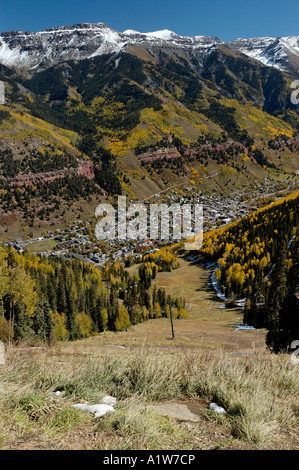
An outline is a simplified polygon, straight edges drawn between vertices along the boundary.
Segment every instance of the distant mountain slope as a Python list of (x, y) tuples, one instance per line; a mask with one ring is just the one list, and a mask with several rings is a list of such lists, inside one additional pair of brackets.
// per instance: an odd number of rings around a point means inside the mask
[[(8, 105), (61, 128), (77, 133), (76, 148), (91, 158), (97, 165), (102, 159), (102, 149), (106, 148), (117, 162), (119, 168), (125, 171), (138, 170), (144, 177), (144, 168), (140, 167), (139, 155), (150, 149), (153, 153), (164, 145), (167, 149), (171, 144), (183, 155), (188, 147), (197, 147), (202, 138), (209, 144), (231, 142), (242, 143), (251, 158), (255, 146), (263, 155), (257, 157), (260, 167), (266, 166), (291, 171), (296, 169), (296, 145), (293, 140), (299, 127), (298, 117), (289, 98), (291, 77), (276, 69), (267, 67), (230, 49), (223, 43), (205, 59), (201, 73), (195, 71), (197, 63), (192, 64), (184, 57), (169, 56), (168, 51), (161, 52), (157, 61), (144, 60), (137, 56), (136, 50), (131, 53), (122, 52), (107, 54), (79, 61), (69, 60), (30, 75), (23, 74), (5, 66), (0, 69), (2, 79), (6, 85), (6, 100)], [(161, 177), (155, 177), (157, 183), (163, 187)], [(174, 176), (170, 173), (164, 180), (171, 181)]]
[[(35, 33), (10, 32), (1, 34), (0, 59), (0, 80), (5, 84), (5, 105), (0, 106), (0, 161), (1, 188), (4, 199), (3, 210), (9, 212), (19, 211), (21, 222), (35, 227), (37, 218), (36, 204), (40, 204), (43, 211), (57, 215), (58, 225), (63, 219), (63, 210), (80, 211), (79, 200), (96, 202), (103, 194), (102, 189), (110, 196), (122, 193), (143, 198), (175, 185), (199, 184), (202, 191), (218, 188), (225, 192), (238, 185), (252, 184), (267, 177), (293, 179), (298, 168), (298, 143), (295, 139), (299, 129), (298, 114), (290, 99), (292, 76), (276, 67), (270, 67), (255, 59), (273, 44), (269, 38), (258, 40), (225, 42), (220, 39), (197, 36), (193, 38), (181, 37), (167, 30), (143, 34), (130, 30), (119, 34), (101, 23), (95, 25), (83, 24)], [(29, 207), (23, 188), (38, 181), (37, 198)], [(295, 51), (296, 46), (294, 37), (290, 44)], [(49, 194), (55, 202), (48, 205)]]
[[(91, 134), (104, 143), (116, 142), (121, 146), (123, 154), (138, 147), (154, 143), (166, 136), (173, 134), (181, 139), (188, 141), (196, 140), (202, 132), (215, 132), (219, 135), (223, 132), (235, 140), (239, 139), (244, 129), (253, 137), (258, 130), (260, 136), (266, 139), (271, 138), (276, 132), (291, 137), (295, 134), (294, 127), (299, 126), (298, 117), (290, 100), (290, 78), (281, 71), (264, 66), (233, 51), (225, 46), (220, 46), (205, 61), (200, 74), (193, 69), (185, 58), (171, 58), (167, 53), (161, 52), (158, 63), (154, 63), (124, 52), (109, 54), (80, 61), (68, 61), (34, 74), (30, 79), (20, 79), (27, 93), (20, 91), (10, 97), (14, 103), (17, 99), (33, 114), (66, 128), (72, 129), (82, 135)], [(253, 116), (260, 110), (259, 116), (237, 123), (235, 112), (240, 106), (248, 116)], [(266, 120), (276, 130), (273, 135), (267, 129)], [(234, 100), (234, 110), (232, 107), (228, 100)], [(256, 121), (261, 122), (260, 130)], [(31, 92), (31, 100), (27, 94)]]

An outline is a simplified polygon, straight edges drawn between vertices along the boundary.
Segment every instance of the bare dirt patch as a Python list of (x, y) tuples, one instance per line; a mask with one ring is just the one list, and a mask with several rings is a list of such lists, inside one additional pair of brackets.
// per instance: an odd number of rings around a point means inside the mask
[(172, 401), (164, 402), (158, 404), (152, 405), (152, 408), (159, 413), (163, 415), (170, 416), (176, 419), (184, 421), (198, 422), (201, 420), (201, 416), (206, 412), (207, 408), (207, 402), (204, 400), (194, 400), (176, 401)]

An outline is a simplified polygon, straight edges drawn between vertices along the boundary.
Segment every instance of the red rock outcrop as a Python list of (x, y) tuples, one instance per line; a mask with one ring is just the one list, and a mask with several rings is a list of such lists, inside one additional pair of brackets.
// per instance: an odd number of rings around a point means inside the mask
[(80, 161), (78, 168), (67, 168), (60, 170), (48, 172), (31, 174), (23, 175), (19, 175), (13, 178), (6, 178), (6, 181), (12, 186), (28, 186), (35, 183), (42, 182), (51, 182), (57, 179), (62, 178), (68, 175), (75, 174), (86, 177), (89, 179), (93, 179), (95, 174), (96, 169), (93, 163), (89, 161)]

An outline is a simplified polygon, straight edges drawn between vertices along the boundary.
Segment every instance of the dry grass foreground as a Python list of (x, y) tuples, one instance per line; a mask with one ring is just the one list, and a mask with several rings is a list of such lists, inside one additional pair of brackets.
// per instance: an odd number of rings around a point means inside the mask
[[(176, 339), (171, 342), (169, 320), (159, 319), (135, 326), (128, 331), (120, 334), (107, 333), (90, 339), (71, 343), (61, 343), (49, 349), (12, 348), (7, 352), (5, 365), (0, 365), (0, 445), (2, 449), (105, 449), (109, 450), (154, 449), (172, 450), (217, 449), (299, 449), (299, 383), (298, 366), (293, 364), (288, 355), (275, 355), (267, 352), (263, 344), (264, 331), (235, 331), (233, 324), (241, 316), (240, 312), (221, 310), (217, 302), (211, 308), (208, 290), (195, 290), (193, 282), (200, 289), (207, 282), (207, 273), (197, 266), (182, 261), (182, 268), (170, 274), (160, 273), (156, 281), (160, 285), (166, 285), (180, 295), (179, 289), (183, 289), (192, 307), (190, 320), (175, 320)], [(117, 397), (115, 412), (96, 419), (73, 408), (72, 404), (80, 402), (97, 403), (107, 394)], [(185, 406), (196, 419), (165, 413), (169, 406), (178, 410)], [(212, 400), (227, 409), (227, 415), (218, 415), (207, 409)], [(63, 391), (58, 398), (49, 393), (57, 390)]]

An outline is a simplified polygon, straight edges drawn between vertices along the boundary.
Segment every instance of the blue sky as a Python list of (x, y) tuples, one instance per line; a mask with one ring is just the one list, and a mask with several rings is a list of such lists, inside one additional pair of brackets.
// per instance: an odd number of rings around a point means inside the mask
[(16, 30), (35, 31), (57, 26), (75, 24), (81, 22), (91, 22), (95, 23), (100, 21), (117, 30), (133, 29), (146, 32), (162, 29), (170, 29), (182, 35), (203, 35), (218, 36), (225, 40), (229, 40), (241, 37), (278, 36), (299, 35), (299, 0), (290, 0), (283, 2), (279, 0), (227, 0), (184, 0), (128, 0), (124, 1), (116, 0), (54, 0), (50, 1), (34, 0), (0, 0), (0, 31)]

